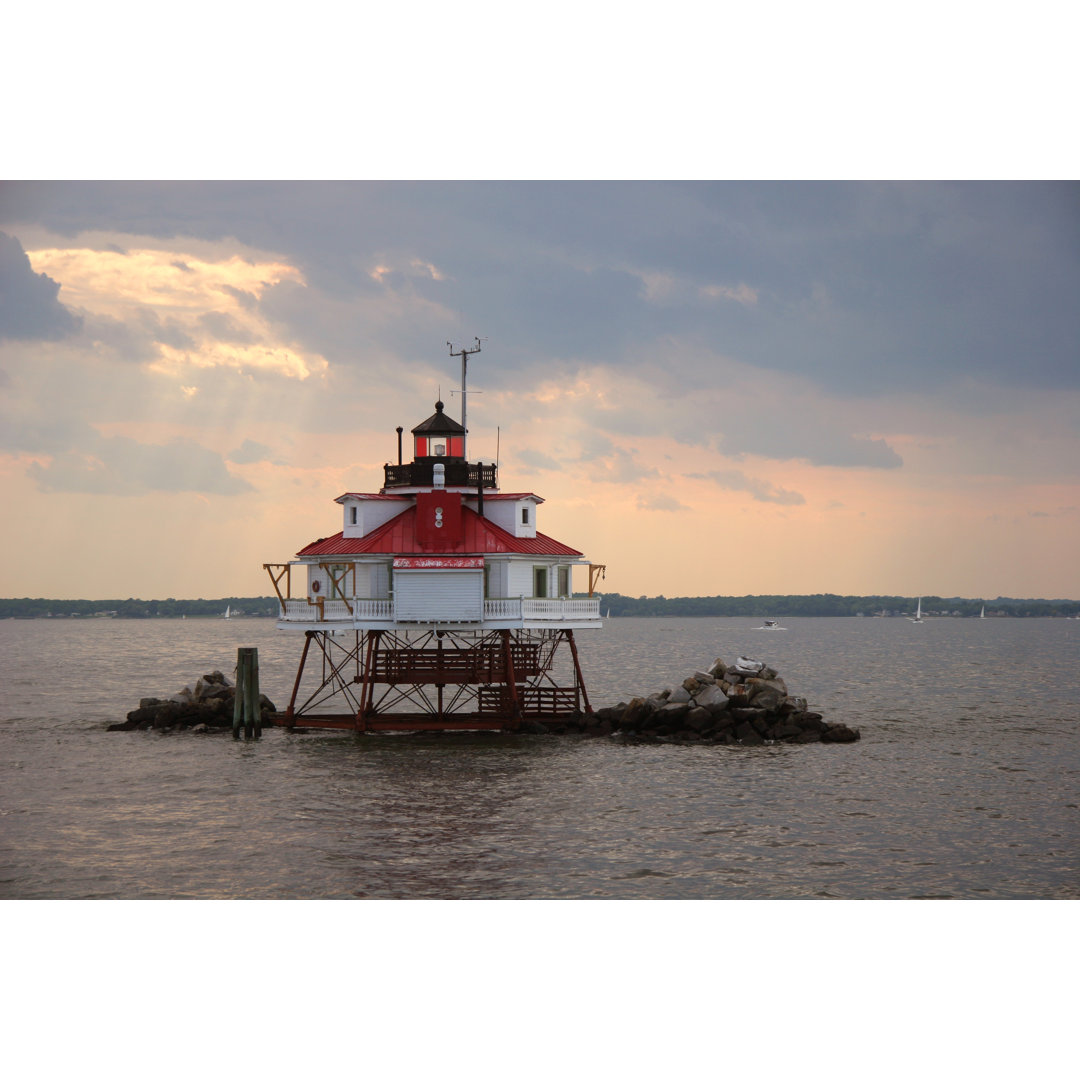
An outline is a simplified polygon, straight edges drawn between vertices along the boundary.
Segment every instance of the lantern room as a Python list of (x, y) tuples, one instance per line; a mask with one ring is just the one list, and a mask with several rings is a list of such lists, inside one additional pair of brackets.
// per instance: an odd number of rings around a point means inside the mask
[(398, 427), (398, 463), (384, 465), (385, 479), (383, 492), (429, 487), (435, 484), (435, 465), (441, 466), (442, 483), (448, 487), (467, 488), (471, 490), (496, 488), (496, 468), (494, 464), (468, 463), (466, 459), (466, 428), (445, 414), (443, 401), (437, 401), (434, 414), (412, 429), (414, 440), (414, 457), (411, 463), (401, 462), (401, 439), (402, 427)]
[(419, 461), (426, 458), (440, 459), (445, 458), (463, 459), (465, 455), (464, 445), (466, 432), (463, 426), (444, 414), (444, 402), (436, 401), (436, 412), (430, 417), (411, 431), (414, 437), (414, 460)]

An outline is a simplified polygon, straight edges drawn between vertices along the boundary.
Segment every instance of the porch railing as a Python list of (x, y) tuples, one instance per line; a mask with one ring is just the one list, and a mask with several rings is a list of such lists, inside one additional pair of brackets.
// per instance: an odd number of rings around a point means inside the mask
[[(395, 622), (394, 603), (392, 598), (374, 599), (328, 600), (287, 599), (282, 602), (281, 618), (285, 621), (309, 622), (358, 623), (373, 621)], [(595, 598), (552, 599), (515, 597), (484, 599), (483, 621), (496, 621), (522, 619), (559, 622), (567, 620), (599, 619), (599, 600)]]

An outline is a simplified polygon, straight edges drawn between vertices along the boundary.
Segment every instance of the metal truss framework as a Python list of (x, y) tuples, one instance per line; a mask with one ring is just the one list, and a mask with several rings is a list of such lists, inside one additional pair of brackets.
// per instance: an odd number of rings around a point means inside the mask
[[(524, 718), (540, 719), (591, 712), (572, 629), (552, 630), (502, 630), (468, 633), (445, 630), (409, 631), (306, 631), (304, 646), (289, 705), (278, 721), (286, 727), (350, 729), (360, 731), (477, 730), (515, 730)], [(573, 673), (573, 685), (559, 686), (552, 671), (563, 643), (569, 646)], [(321, 661), (320, 685), (297, 705), (303, 675)]]

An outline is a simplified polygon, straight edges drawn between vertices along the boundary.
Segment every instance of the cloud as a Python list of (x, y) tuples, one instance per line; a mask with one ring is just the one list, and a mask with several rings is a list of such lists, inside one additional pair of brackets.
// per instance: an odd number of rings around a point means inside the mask
[(82, 344), (92, 350), (107, 349), (117, 358), (150, 365), (167, 374), (181, 374), (196, 369), (220, 367), (303, 380), (327, 370), (326, 358), (295, 346), (259, 311), (258, 298), (277, 283), (290, 282), (305, 293), (301, 272), (283, 259), (246, 252), (245, 256), (208, 251), (178, 254), (172, 247), (152, 248), (143, 244), (118, 253), (100, 242), (96, 247), (42, 248), (32, 252), (34, 262), (54, 271), (64, 279), (65, 296), (70, 294), (83, 312)]
[[(181, 234), (219, 243), (232, 236), (252, 250), (289, 253), (287, 263), (304, 268), (305, 291), (285, 278), (271, 288), (232, 279), (215, 287), (258, 295), (301, 347), (341, 362), (357, 364), (360, 341), (409, 364), (434, 355), (431, 343), (473, 333), (487, 334), (499, 350), (500, 369), (489, 382), (507, 383), (560, 357), (565, 363), (625, 367), (629, 351), (671, 338), (704, 343), (763, 372), (802, 372), (817, 388), (843, 396), (882, 397), (903, 389), (960, 399), (958, 379), (972, 372), (1001, 386), (1080, 387), (1074, 344), (1080, 337), (1078, 219), (1071, 185), (1028, 183), (211, 183), (81, 183), (7, 184), (2, 212), (7, 220), (33, 220), (69, 234), (112, 226), (173, 244), (167, 268), (175, 280), (198, 278), (169, 264), (198, 265), (174, 240)], [(705, 383), (713, 360), (702, 351), (694, 379)], [(652, 369), (652, 383), (663, 388), (665, 371)], [(326, 325), (324, 303), (341, 305)]]
[(271, 449), (265, 445), (249, 438), (244, 440), (240, 447), (226, 455), (226, 460), (238, 464), (251, 464), (271, 460)]
[(58, 340), (76, 332), (82, 321), (57, 299), (61, 285), (44, 273), (35, 273), (18, 239), (0, 231), (0, 339), (19, 340)]
[(558, 460), (538, 450), (524, 448), (517, 450), (515, 457), (520, 466), (524, 466), (524, 472), (549, 471), (559, 471), (563, 466)]
[(609, 455), (603, 458), (597, 458), (590, 468), (590, 479), (594, 481), (610, 482), (623, 484), (634, 483), (640, 480), (659, 477), (661, 473), (657, 469), (643, 464), (637, 460), (636, 452), (615, 447)]
[(124, 436), (98, 438), (87, 446), (62, 452), (45, 464), (33, 462), (27, 471), (40, 490), (47, 493), (70, 492), (131, 496), (145, 495), (151, 492), (200, 492), (208, 494), (234, 495), (256, 490), (248, 482), (229, 473), (221, 456), (189, 439), (176, 439), (165, 445), (145, 444)]
[(713, 441), (720, 452), (733, 457), (754, 455), (775, 460), (803, 460), (818, 466), (851, 467), (890, 469), (902, 467), (903, 459), (883, 438), (857, 435), (842, 430), (834, 419), (823, 416), (816, 422), (809, 421), (806, 416), (753, 416), (729, 414), (719, 422), (722, 430), (716, 434)]
[(703, 295), (710, 298), (720, 298), (737, 302), (746, 305), (756, 305), (758, 298), (758, 291), (741, 282), (737, 287), (733, 287), (721, 285), (710, 285), (702, 286), (700, 290)]
[(781, 505), (803, 505), (806, 500), (800, 493), (777, 487), (770, 482), (749, 477), (739, 470), (712, 470), (706, 473), (685, 474), (690, 479), (705, 479), (710, 480), (725, 490), (748, 492), (756, 501), (775, 503)]
[(662, 493), (638, 495), (637, 506), (641, 510), (670, 512), (687, 511), (688, 507), (673, 497)]
[(220, 291), (232, 297), (243, 308), (249, 310), (253, 309), (258, 303), (259, 298), (254, 293), (237, 288), (227, 284), (222, 284), (217, 286)]
[(199, 316), (198, 321), (199, 325), (215, 338), (221, 341), (247, 344), (254, 342), (254, 335), (251, 328), (242, 324), (230, 314), (219, 311), (209, 311)]

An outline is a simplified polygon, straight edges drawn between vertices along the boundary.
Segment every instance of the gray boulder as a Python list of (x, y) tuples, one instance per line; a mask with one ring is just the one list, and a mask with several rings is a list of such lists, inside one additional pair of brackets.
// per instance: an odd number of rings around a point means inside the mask
[(708, 710), (699, 706), (690, 709), (685, 718), (685, 726), (695, 732), (700, 733), (709, 727), (713, 725), (713, 718)]
[(765, 740), (749, 721), (745, 721), (735, 728), (734, 733), (736, 739), (743, 745), (762, 745)]
[(759, 675), (765, 666), (764, 662), (743, 656), (740, 656), (736, 661), (734, 667), (735, 672), (741, 675)]
[(744, 683), (736, 683), (731, 685), (726, 694), (731, 705), (738, 706), (748, 704), (750, 699), (749, 688)]
[(821, 741), (831, 743), (845, 743), (857, 741), (860, 737), (859, 731), (841, 723), (827, 725), (821, 733)]
[(719, 685), (712, 683), (704, 687), (695, 695), (694, 700), (697, 706), (708, 707), (722, 702), (725, 708), (728, 701), (727, 696)]

